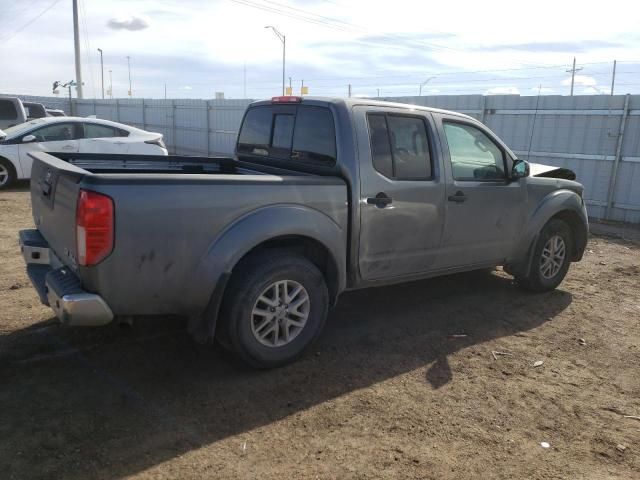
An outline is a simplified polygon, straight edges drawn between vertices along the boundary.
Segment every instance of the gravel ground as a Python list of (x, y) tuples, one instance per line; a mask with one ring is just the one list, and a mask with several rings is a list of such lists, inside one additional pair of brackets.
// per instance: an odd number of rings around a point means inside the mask
[(297, 363), (274, 371), (253, 372), (216, 348), (196, 345), (188, 338), (182, 319), (147, 318), (127, 328), (70, 329), (60, 326), (29, 284), (17, 246), (17, 230), (32, 225), (27, 186), (0, 193), (0, 477), (8, 479), (65, 479), (176, 478), (345, 479), (349, 478), (492, 479), (627, 479), (640, 478), (640, 420), (624, 416), (640, 414), (640, 245), (607, 237), (591, 237), (584, 261), (573, 265), (564, 283), (554, 292), (536, 296), (522, 291), (501, 271), (467, 274), (344, 294), (318, 344)]

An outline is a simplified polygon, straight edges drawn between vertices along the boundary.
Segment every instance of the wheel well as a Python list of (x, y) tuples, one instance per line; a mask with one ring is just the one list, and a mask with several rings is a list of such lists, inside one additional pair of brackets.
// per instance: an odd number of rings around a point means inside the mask
[(274, 238), (266, 241), (256, 246), (248, 252), (245, 255), (234, 267), (233, 272), (241, 262), (250, 256), (264, 251), (270, 249), (286, 250), (295, 252), (303, 256), (313, 263), (322, 273), (324, 277), (329, 291), (331, 305), (337, 299), (339, 283), (339, 275), (336, 262), (332, 255), (324, 245), (318, 241), (309, 237), (294, 235), (288, 235)]
[(587, 241), (587, 231), (582, 220), (577, 213), (571, 210), (564, 210), (554, 215), (551, 219), (558, 219), (565, 222), (571, 229), (573, 236), (573, 254), (572, 261), (576, 261), (580, 260)]
[(1, 163), (7, 166), (13, 173), (15, 178), (16, 177), (17, 179), (17, 171), (14, 165), (11, 161), (4, 157), (0, 156), (0, 163)]

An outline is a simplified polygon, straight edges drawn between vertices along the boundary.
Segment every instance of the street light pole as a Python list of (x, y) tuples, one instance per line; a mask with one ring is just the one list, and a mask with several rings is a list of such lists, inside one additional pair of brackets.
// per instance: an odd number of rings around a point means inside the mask
[(105, 96), (104, 93), (104, 75), (103, 56), (103, 50), (100, 48), (96, 49), (100, 52), (101, 66), (101, 86), (102, 98), (103, 100)]
[(109, 91), (110, 99), (113, 99), (113, 93), (112, 74), (112, 70), (109, 70)]
[(131, 99), (132, 97), (132, 90), (131, 75), (130, 60), (130, 56), (127, 56), (128, 66), (129, 87), (129, 95)]
[(430, 80), (437, 78), (434, 76), (430, 77), (427, 80), (420, 84), (419, 89), (419, 96), (421, 96), (422, 92), (422, 88), (427, 85)]
[(282, 61), (282, 95), (285, 96), (285, 73), (286, 51), (286, 36), (280, 32), (273, 26), (265, 26), (265, 28), (274, 30), (273, 31), (282, 43), (283, 47), (282, 56), (283, 54)]

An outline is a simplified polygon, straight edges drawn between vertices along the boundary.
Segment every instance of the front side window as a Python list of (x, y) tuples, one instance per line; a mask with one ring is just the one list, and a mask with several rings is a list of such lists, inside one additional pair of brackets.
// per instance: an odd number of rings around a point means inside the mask
[(391, 114), (369, 114), (368, 118), (373, 166), (378, 172), (387, 177), (400, 180), (424, 180), (432, 178), (432, 167), (427, 130), (424, 120), (420, 117)]
[(454, 179), (463, 181), (502, 180), (506, 179), (505, 170), (504, 155), (501, 149), (483, 132), (479, 129), (470, 125), (452, 122), (444, 122), (444, 129), (451, 159), (452, 173)]
[(61, 123), (48, 126), (35, 130), (30, 133), (35, 136), (37, 142), (44, 142), (63, 141), (72, 140), (76, 138), (74, 134), (74, 125), (70, 123)]
[(115, 137), (119, 136), (116, 129), (112, 127), (98, 124), (90, 123), (83, 123), (84, 131), (84, 139), (101, 138), (106, 138)]

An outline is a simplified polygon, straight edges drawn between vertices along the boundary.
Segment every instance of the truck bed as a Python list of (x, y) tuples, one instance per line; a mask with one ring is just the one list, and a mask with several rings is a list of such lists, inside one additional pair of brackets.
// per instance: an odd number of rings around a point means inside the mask
[[(347, 186), (341, 178), (245, 164), (226, 157), (213, 158), (86, 154), (58, 154), (34, 153), (31, 193), (34, 222), (55, 255), (80, 279), (83, 289), (89, 292), (99, 292), (116, 315), (173, 314), (198, 314), (206, 305), (214, 285), (208, 282), (209, 254), (221, 237), (233, 230), (235, 224), (267, 208), (276, 213), (281, 206), (308, 216), (319, 215), (330, 218), (342, 238), (337, 239), (346, 249), (348, 212)], [(75, 221), (77, 200), (80, 189), (90, 190), (110, 196), (115, 205), (115, 238), (113, 252), (96, 267), (78, 266)], [(276, 222), (281, 232), (269, 232), (268, 217), (262, 217), (260, 235), (288, 234), (282, 221)], [(257, 236), (250, 241), (257, 244), (262, 240)]]

